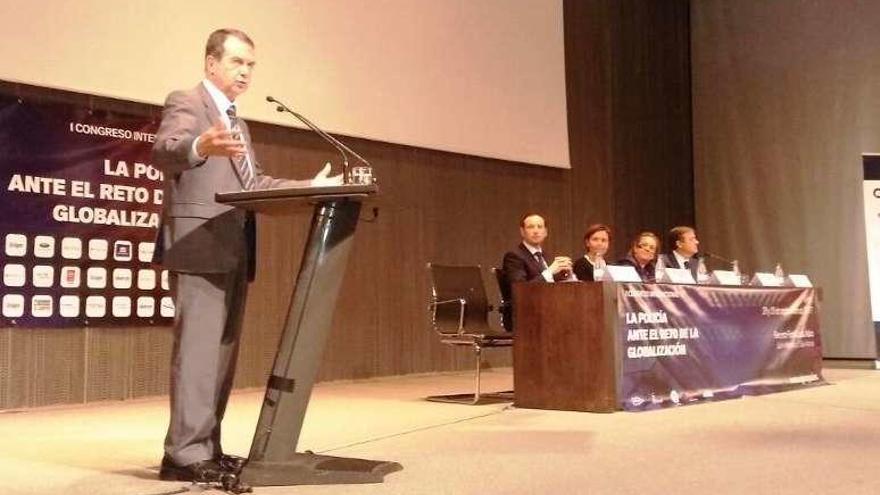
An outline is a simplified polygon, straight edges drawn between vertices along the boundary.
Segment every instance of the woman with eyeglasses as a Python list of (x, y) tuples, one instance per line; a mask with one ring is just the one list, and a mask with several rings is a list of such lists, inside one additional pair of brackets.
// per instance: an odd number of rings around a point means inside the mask
[(655, 272), (656, 254), (659, 248), (659, 237), (652, 232), (645, 231), (640, 233), (635, 237), (630, 250), (626, 257), (618, 261), (615, 265), (624, 266), (633, 266), (641, 278), (645, 282), (655, 282)]
[(573, 270), (578, 280), (583, 281), (593, 281), (597, 278), (593, 275), (598, 270), (604, 270), (606, 265), (604, 258), (608, 250), (611, 237), (611, 229), (607, 225), (601, 224), (594, 224), (589, 227), (584, 236), (584, 243), (586, 252), (584, 256), (575, 261), (573, 266)]

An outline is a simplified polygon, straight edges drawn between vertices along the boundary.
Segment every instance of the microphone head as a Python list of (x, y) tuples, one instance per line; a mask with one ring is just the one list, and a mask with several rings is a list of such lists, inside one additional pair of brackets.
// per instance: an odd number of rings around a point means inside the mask
[(271, 96), (266, 96), (266, 101), (272, 103), (274, 103), (276, 100)]
[(277, 106), (276, 109), (277, 112), (283, 112), (286, 110), (281, 106)]

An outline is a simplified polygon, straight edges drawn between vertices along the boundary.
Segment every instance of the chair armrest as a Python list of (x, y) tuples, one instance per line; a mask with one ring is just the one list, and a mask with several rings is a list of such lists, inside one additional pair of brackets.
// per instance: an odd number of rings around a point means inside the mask
[(463, 333), (466, 302), (465, 298), (457, 298), (459, 299), (454, 299), (439, 301), (433, 301), (429, 303), (429, 309), (431, 310), (432, 324), (436, 327), (436, 312), (437, 306), (444, 304), (456, 303), (460, 304), (460, 308), (458, 329), (458, 333)]

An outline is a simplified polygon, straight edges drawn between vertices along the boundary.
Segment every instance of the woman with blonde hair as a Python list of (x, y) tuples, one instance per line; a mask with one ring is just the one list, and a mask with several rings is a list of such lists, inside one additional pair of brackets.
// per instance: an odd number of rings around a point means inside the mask
[(655, 272), (656, 256), (659, 249), (659, 237), (652, 232), (645, 231), (638, 234), (634, 239), (630, 249), (626, 257), (614, 264), (621, 266), (629, 265), (634, 267), (636, 271), (644, 282), (655, 282)]

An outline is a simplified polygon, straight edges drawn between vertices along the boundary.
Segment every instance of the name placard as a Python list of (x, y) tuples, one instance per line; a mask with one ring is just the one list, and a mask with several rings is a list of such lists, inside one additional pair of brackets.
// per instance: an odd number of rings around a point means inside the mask
[(742, 281), (740, 275), (732, 271), (726, 270), (714, 270), (709, 283), (730, 286), (738, 286), (742, 285)]
[(682, 268), (667, 268), (665, 270), (664, 280), (671, 283), (680, 284), (697, 284), (690, 270)]
[(641, 278), (633, 266), (627, 265), (620, 266), (608, 265), (606, 268), (610, 279), (615, 282), (642, 282)]
[(772, 287), (781, 287), (784, 281), (777, 277), (774, 273), (764, 272), (756, 272), (749, 285), (755, 286)]
[(811, 281), (807, 275), (803, 274), (791, 274), (787, 276), (786, 286), (788, 285), (800, 288), (810, 288), (814, 286)]

